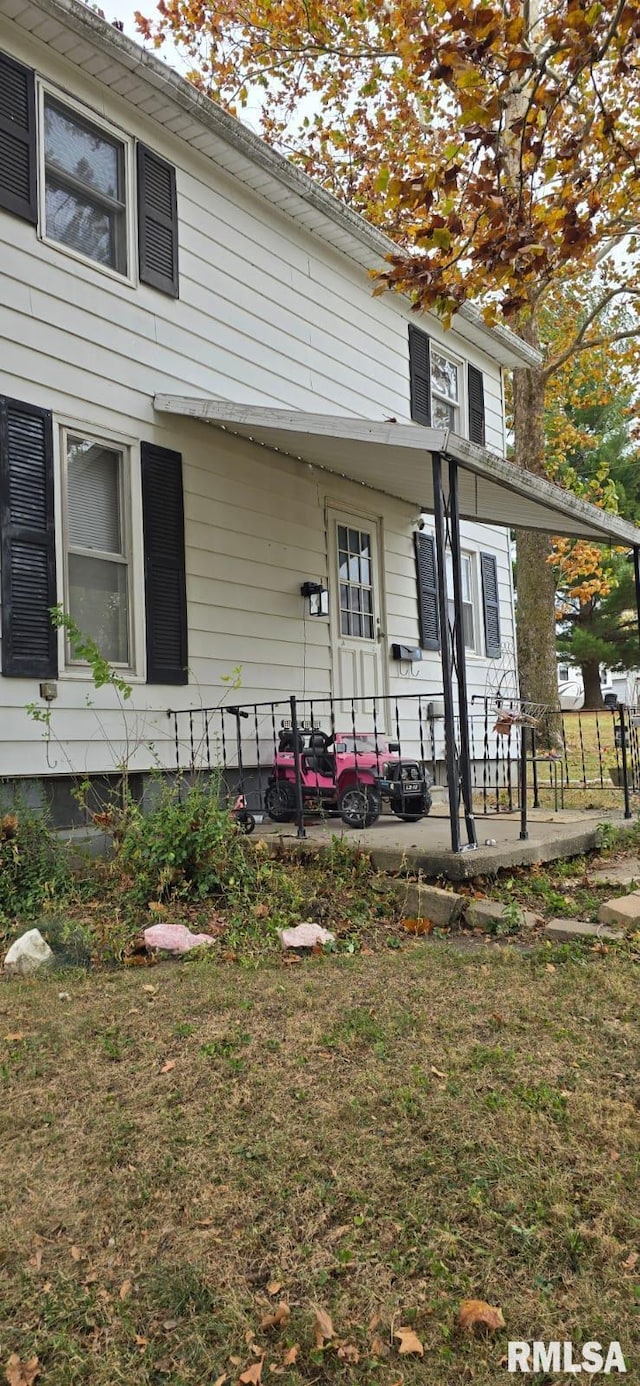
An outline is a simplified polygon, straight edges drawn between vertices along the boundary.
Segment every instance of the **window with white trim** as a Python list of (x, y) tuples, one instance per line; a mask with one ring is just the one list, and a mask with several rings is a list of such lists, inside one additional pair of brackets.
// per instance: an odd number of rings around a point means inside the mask
[(431, 420), (433, 428), (445, 428), (460, 434), (461, 384), (460, 364), (443, 352), (432, 341), (430, 355), (431, 397)]
[[(95, 640), (102, 654), (111, 664), (127, 668), (133, 667), (131, 607), (130, 514), (130, 459), (128, 450), (111, 442), (64, 429), (62, 433), (65, 495), (65, 567), (66, 583), (65, 608), (82, 632)], [(78, 662), (69, 649), (66, 657), (69, 663)]]
[[(478, 605), (475, 554), (462, 552), (461, 557), (462, 614), (465, 649), (474, 652), (478, 649), (478, 634), (480, 630), (480, 623)], [(448, 614), (450, 625), (454, 623), (453, 570), (451, 553), (446, 554), (447, 573)]]
[(372, 546), (370, 533), (361, 529), (337, 524), (337, 534), (340, 619), (341, 635), (373, 640), (374, 636), (374, 610)]
[(44, 238), (64, 246), (70, 251), (124, 277), (130, 273), (130, 213), (131, 141), (106, 126), (85, 117), (81, 111), (44, 89), (41, 108), (44, 184), (41, 211), (41, 232)]

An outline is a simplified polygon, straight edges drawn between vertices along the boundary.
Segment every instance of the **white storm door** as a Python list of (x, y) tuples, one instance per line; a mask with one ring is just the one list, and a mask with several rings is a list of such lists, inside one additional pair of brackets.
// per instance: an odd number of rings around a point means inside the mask
[[(333, 695), (343, 703), (342, 711), (350, 710), (350, 699), (379, 699), (385, 692), (383, 658), (380, 636), (381, 618), (381, 592), (379, 559), (380, 547), (377, 521), (331, 510), (328, 514), (330, 552), (331, 630), (333, 674)], [(363, 719), (371, 720), (373, 708), (371, 703), (356, 707), (359, 723), (364, 727)], [(378, 709), (379, 725), (384, 721), (383, 709)]]

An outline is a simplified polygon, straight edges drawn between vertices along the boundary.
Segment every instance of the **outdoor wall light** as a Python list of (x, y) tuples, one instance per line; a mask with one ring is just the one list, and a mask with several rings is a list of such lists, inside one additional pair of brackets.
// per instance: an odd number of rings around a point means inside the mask
[(302, 584), (300, 591), (302, 596), (308, 600), (309, 606), (308, 608), (310, 616), (325, 616), (329, 614), (329, 597), (328, 590), (319, 582), (311, 581), (307, 581)]

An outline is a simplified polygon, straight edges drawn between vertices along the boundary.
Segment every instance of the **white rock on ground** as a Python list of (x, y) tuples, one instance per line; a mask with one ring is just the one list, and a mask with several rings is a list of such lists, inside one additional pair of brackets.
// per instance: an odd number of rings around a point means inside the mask
[(640, 928), (640, 892), (634, 892), (625, 896), (612, 898), (601, 905), (599, 911), (599, 919), (602, 923), (634, 928)]
[(545, 927), (545, 934), (547, 938), (557, 942), (566, 942), (584, 939), (602, 940), (604, 942), (617, 942), (623, 940), (624, 936), (623, 932), (609, 927), (603, 924), (597, 924), (592, 922), (569, 919), (556, 918), (549, 921)]
[(54, 958), (54, 954), (38, 929), (35, 928), (26, 932), (11, 945), (4, 959), (4, 970), (8, 975), (25, 976), (31, 975), (44, 966), (52, 964)]
[(281, 944), (283, 949), (296, 948), (310, 949), (317, 946), (323, 946), (327, 943), (335, 941), (335, 936), (318, 924), (312, 923), (303, 923), (297, 926), (278, 931)]

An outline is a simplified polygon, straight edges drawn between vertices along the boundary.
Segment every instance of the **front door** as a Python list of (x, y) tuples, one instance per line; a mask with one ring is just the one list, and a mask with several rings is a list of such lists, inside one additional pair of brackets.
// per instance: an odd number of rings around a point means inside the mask
[[(351, 699), (366, 699), (372, 701), (355, 705), (360, 730), (371, 722), (374, 701), (384, 693), (384, 666), (380, 635), (381, 621), (381, 598), (378, 525), (376, 521), (330, 509), (328, 516), (330, 554), (331, 628), (334, 696), (339, 700), (339, 711), (351, 714)], [(377, 708), (378, 726), (383, 729), (384, 717), (382, 709)]]

